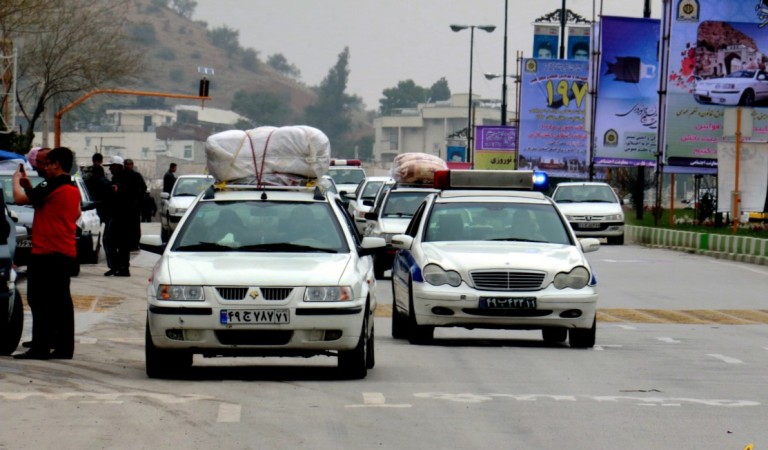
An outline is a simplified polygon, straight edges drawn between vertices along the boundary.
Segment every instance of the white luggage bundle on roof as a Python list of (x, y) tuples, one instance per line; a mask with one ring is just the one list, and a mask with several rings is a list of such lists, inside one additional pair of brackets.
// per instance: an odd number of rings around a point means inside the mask
[(393, 161), (390, 176), (398, 182), (405, 183), (433, 183), (434, 179), (434, 172), (441, 170), (448, 170), (446, 162), (436, 156), (425, 153), (413, 152), (396, 155)]
[(327, 172), (330, 161), (330, 144), (326, 135), (318, 129), (307, 126), (290, 126), (278, 127), (264, 126), (249, 130), (229, 130), (209, 136), (205, 145), (208, 172), (217, 180), (242, 184), (283, 185), (295, 185), (304, 184), (307, 180), (319, 178)]

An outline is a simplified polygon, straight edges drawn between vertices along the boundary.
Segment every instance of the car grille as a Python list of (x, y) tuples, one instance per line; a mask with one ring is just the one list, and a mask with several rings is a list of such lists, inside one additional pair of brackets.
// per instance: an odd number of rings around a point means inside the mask
[(486, 271), (482, 272), (471, 272), (470, 275), (476, 288), (480, 290), (509, 291), (533, 291), (541, 289), (546, 273), (534, 271)]
[[(227, 300), (244, 300), (247, 294), (248, 294), (249, 288), (245, 287), (216, 287), (217, 292), (222, 299)], [(263, 299), (268, 301), (283, 300), (288, 298), (294, 288), (261, 288), (260, 290)]]
[(224, 345), (285, 345), (290, 342), (293, 334), (293, 330), (216, 330), (215, 334), (219, 342)]

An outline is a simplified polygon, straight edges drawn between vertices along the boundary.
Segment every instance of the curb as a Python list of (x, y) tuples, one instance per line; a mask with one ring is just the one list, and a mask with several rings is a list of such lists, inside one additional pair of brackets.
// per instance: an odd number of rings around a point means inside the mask
[(768, 266), (768, 239), (763, 239), (743, 236), (702, 233), (658, 228), (625, 225), (625, 237), (628, 241), (649, 247), (673, 249), (720, 259)]

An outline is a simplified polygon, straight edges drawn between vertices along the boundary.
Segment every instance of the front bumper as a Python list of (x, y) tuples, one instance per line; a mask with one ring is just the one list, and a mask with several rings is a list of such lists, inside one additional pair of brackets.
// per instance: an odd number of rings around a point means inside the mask
[[(584, 222), (571, 222), (570, 224), (577, 237), (616, 237), (624, 235), (624, 222), (598, 222), (599, 226), (595, 228), (587, 228), (580, 225)], [(597, 222), (592, 222), (593, 224)]]
[[(348, 302), (343, 305), (314, 305), (310, 307), (287, 305), (213, 305), (209, 302), (159, 302), (150, 297), (148, 312), (149, 329), (155, 346), (166, 349), (186, 349), (197, 353), (213, 355), (245, 356), (263, 354), (292, 356), (297, 353), (320, 354), (330, 350), (352, 350), (358, 343), (362, 328), (365, 300)], [(221, 324), (221, 310), (234, 311), (252, 311), (261, 309), (272, 310), (289, 310), (289, 324), (253, 324), (243, 325)]]
[[(568, 289), (558, 290), (551, 286), (545, 289), (531, 292), (521, 291), (512, 292), (504, 291), (482, 291), (469, 287), (465, 282), (455, 288), (447, 285), (433, 286), (423, 282), (413, 282), (413, 300), (416, 322), (421, 325), (448, 327), (519, 329), (538, 329), (548, 327), (591, 328), (595, 316), (598, 297), (595, 286), (588, 286), (579, 290)], [(536, 301), (536, 309), (480, 309), (480, 297), (534, 297)]]

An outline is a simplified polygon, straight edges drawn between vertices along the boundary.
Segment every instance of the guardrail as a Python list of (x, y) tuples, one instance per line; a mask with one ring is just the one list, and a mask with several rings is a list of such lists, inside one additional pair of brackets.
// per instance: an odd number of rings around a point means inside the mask
[(687, 251), (716, 258), (761, 265), (768, 265), (768, 239), (764, 239), (735, 235), (728, 235), (692, 232), (679, 230), (625, 225), (625, 240), (643, 245)]

